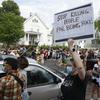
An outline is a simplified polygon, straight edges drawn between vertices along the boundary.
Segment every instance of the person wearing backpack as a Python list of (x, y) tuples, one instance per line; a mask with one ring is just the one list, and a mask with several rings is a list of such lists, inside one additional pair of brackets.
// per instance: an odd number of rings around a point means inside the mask
[(22, 87), (19, 81), (17, 80), (20, 80), (21, 82), (20, 75), (17, 69), (18, 69), (18, 63), (17, 59), (12, 58), (8, 57), (9, 58), (4, 59), (3, 67), (6, 74), (6, 75), (0, 78), (0, 100), (22, 100), (22, 95), (21, 97), (22, 91)]

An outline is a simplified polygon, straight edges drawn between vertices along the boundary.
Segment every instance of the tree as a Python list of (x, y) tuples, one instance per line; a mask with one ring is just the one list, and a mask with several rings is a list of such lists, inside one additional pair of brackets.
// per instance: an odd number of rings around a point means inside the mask
[(5, 13), (10, 13), (8, 12), (13, 13), (16, 15), (20, 15), (19, 7), (18, 6), (15, 2), (11, 0), (7, 0), (7, 1), (2, 2), (3, 10)]
[(23, 27), (24, 18), (20, 16), (20, 13), (19, 8), (15, 2), (11, 0), (6, 0), (8, 1), (3, 1), (2, 3), (2, 7), (0, 7), (0, 42), (4, 43), (4, 45), (5, 43), (7, 47), (11, 44), (17, 43), (20, 39), (21, 38), (24, 36), (24, 32)]
[(100, 43), (100, 18), (98, 18), (95, 22), (96, 34), (97, 32), (96, 37), (96, 42), (99, 43)]
[(95, 22), (95, 28), (98, 29), (96, 30), (100, 32), (100, 18), (98, 18)]

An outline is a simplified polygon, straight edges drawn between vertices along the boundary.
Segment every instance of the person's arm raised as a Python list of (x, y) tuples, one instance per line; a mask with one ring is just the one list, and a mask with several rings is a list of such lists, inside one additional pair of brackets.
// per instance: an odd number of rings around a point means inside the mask
[(74, 40), (70, 39), (68, 41), (68, 45), (73, 58), (76, 66), (76, 68), (78, 72), (78, 74), (81, 80), (84, 80), (85, 78), (85, 69), (83, 65), (83, 63), (79, 55), (75, 50), (74, 48), (73, 50)]

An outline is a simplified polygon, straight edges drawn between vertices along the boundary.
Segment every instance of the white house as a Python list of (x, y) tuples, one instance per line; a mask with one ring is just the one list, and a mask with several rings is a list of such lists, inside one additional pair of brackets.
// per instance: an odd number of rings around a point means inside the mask
[(21, 39), (20, 44), (27, 45), (38, 43), (38, 45), (41, 45), (39, 46), (44, 45), (52, 45), (52, 36), (51, 31), (39, 17), (37, 14), (33, 14), (35, 15), (31, 15), (26, 21), (25, 19), (24, 26), (25, 36)]

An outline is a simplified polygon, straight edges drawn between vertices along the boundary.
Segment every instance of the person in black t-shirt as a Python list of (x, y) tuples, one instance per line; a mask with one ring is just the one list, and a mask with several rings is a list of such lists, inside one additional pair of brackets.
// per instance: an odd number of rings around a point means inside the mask
[(86, 77), (85, 79), (86, 75), (85, 73), (85, 69), (84, 67), (81, 59), (79, 55), (75, 50), (73, 47), (75, 46), (73, 46), (74, 44), (74, 40), (70, 39), (68, 41), (68, 45), (71, 52), (73, 58), (72, 67), (72, 72), (69, 74), (67, 76), (61, 86), (62, 96), (63, 94), (63, 100), (85, 100), (86, 85)]

